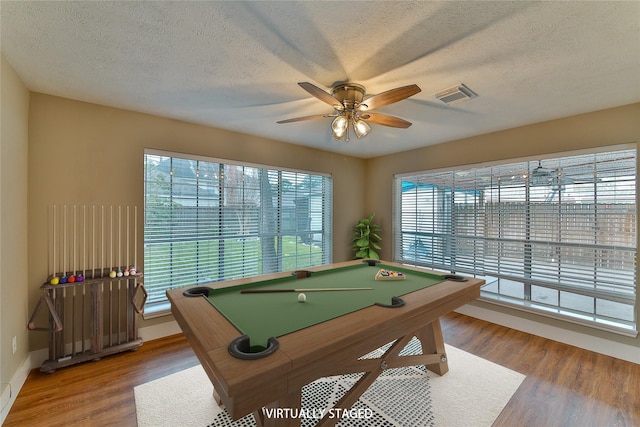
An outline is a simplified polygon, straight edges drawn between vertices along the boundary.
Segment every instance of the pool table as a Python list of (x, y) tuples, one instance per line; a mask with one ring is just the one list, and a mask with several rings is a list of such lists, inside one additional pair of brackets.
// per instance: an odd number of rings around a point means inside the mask
[[(349, 409), (384, 370), (403, 366), (422, 365), (440, 375), (444, 375), (448, 368), (439, 318), (478, 297), (483, 280), (452, 275), (445, 275), (393, 263), (357, 260), (309, 268), (302, 271), (271, 274), (167, 291), (173, 314), (214, 386), (214, 393), (234, 420), (254, 412), (258, 425), (300, 425), (300, 418), (270, 418), (264, 408), (300, 408), (302, 387), (322, 377), (358, 372), (366, 372), (347, 394), (336, 404), (337, 408)], [(400, 355), (400, 352), (414, 336), (422, 342), (423, 355)], [(359, 359), (364, 355), (390, 342), (394, 342), (381, 358)], [(379, 270), (394, 271), (402, 280), (375, 280)], [(328, 412), (318, 425), (333, 425), (339, 420)], [(300, 302), (298, 296), (303, 292), (307, 300)]]

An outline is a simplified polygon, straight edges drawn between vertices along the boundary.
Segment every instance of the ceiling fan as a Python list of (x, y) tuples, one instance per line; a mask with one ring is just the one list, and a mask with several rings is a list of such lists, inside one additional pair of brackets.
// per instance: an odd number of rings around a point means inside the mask
[(328, 114), (323, 114), (300, 117), (278, 121), (279, 124), (324, 118), (334, 118), (331, 125), (333, 138), (337, 140), (344, 140), (349, 141), (349, 130), (351, 126), (358, 139), (366, 136), (371, 130), (369, 123), (373, 123), (396, 128), (408, 128), (412, 123), (396, 117), (377, 113), (371, 113), (370, 111), (405, 99), (420, 92), (420, 88), (415, 84), (392, 89), (364, 99), (366, 91), (364, 86), (354, 83), (345, 83), (334, 86), (329, 93), (308, 82), (300, 82), (299, 85), (310, 94), (333, 107), (335, 112)]
[(546, 168), (541, 165), (540, 159), (536, 168), (532, 170), (530, 178), (532, 185), (539, 186), (549, 185), (558, 183), (558, 169)]
[(558, 170), (556, 169), (542, 167), (541, 162), (542, 161), (538, 160), (538, 165), (532, 172), (532, 176), (543, 177), (547, 177), (552, 176), (553, 173), (557, 174)]
[[(601, 181), (598, 179), (595, 180), (581, 174), (580, 177), (575, 170), (570, 176), (566, 176), (560, 168), (554, 168), (542, 167), (540, 159), (536, 168), (532, 170), (530, 183), (535, 186), (553, 186), (557, 189), (560, 184), (563, 188), (567, 184), (583, 184)], [(587, 175), (589, 172), (587, 169)]]

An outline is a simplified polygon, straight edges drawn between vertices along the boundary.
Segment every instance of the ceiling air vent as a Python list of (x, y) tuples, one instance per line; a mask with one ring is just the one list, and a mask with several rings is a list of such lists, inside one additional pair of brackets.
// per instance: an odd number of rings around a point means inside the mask
[(441, 91), (435, 94), (435, 97), (441, 101), (446, 104), (454, 104), (459, 103), (479, 96), (463, 84), (460, 84)]

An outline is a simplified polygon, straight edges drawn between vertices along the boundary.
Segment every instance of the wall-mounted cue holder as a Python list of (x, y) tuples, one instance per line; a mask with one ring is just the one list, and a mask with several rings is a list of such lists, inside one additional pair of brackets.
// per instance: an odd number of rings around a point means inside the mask
[[(121, 206), (54, 206), (48, 210), (48, 264), (50, 273), (41, 287), (43, 294), (36, 306), (28, 324), (29, 330), (46, 331), (49, 335), (49, 359), (42, 364), (41, 371), (52, 372), (59, 368), (91, 360), (97, 360), (104, 356), (138, 348), (143, 342), (138, 336), (138, 315), (143, 313), (147, 293), (142, 282), (142, 273), (136, 268), (137, 254), (137, 207)], [(116, 267), (97, 267), (109, 265)]]

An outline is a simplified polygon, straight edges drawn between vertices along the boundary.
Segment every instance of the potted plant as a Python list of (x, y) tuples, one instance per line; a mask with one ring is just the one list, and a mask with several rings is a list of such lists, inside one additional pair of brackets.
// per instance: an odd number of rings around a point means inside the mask
[(353, 249), (355, 253), (355, 258), (380, 260), (380, 257), (377, 251), (381, 250), (381, 247), (376, 243), (382, 240), (379, 234), (381, 227), (373, 222), (375, 214), (371, 214), (371, 217), (360, 219), (357, 224), (353, 227), (354, 234), (352, 239)]

